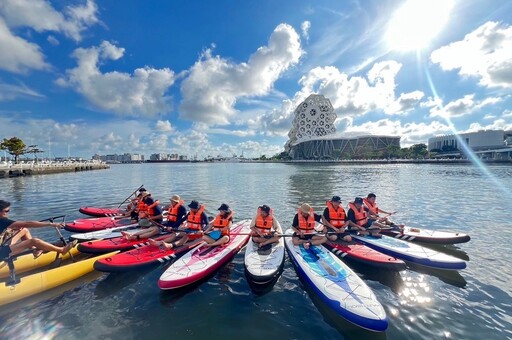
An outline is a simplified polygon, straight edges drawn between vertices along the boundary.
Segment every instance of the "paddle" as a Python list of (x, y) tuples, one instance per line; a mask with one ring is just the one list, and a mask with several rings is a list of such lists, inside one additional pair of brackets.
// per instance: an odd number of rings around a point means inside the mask
[(137, 191), (143, 187), (143, 185), (142, 185), (139, 187), (133, 192), (120, 204), (119, 204), (118, 208), (119, 208), (129, 199), (134, 195), (135, 195)]
[[(57, 253), (55, 259), (49, 266), (50, 269), (54, 268), (59, 267), (62, 261), (62, 256), (58, 256), (61, 254)], [(40, 221), (41, 222), (50, 221), (48, 222), (53, 223), (55, 219), (59, 219), (62, 218), (63, 220), (61, 224), (61, 225), (65, 225), (65, 223), (66, 215), (59, 215), (61, 216), (56, 216), (45, 219)], [(58, 234), (61, 242), (62, 242), (63, 246), (67, 246), (67, 242), (63, 236), (60, 230), (60, 227), (54, 227)], [(70, 251), (70, 256), (73, 262), (75, 262), (74, 256), (73, 256), (71, 252)]]

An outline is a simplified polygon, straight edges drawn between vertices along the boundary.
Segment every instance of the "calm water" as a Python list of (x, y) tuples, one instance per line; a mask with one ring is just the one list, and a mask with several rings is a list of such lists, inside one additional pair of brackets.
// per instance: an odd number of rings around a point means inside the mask
[[(335, 316), (307, 291), (287, 258), (283, 274), (270, 291), (257, 294), (252, 291), (244, 275), (242, 250), (232, 262), (206, 281), (178, 292), (161, 292), (156, 283), (166, 266), (152, 268), (143, 272), (116, 274), (92, 274), (64, 288), (2, 310), (0, 321), (0, 338), (55, 337), (60, 339), (81, 338), (93, 339), (196, 338), (288, 339), (383, 338), (396, 339), (440, 338), (459, 339), (495, 339), (512, 338), (512, 272), (510, 261), (512, 194), (512, 168), (503, 166), (488, 167), (486, 172), (471, 166), (426, 165), (371, 165), (357, 166), (217, 163), (213, 164), (161, 164), (115, 165), (109, 170), (7, 179), (0, 180), (0, 197), (12, 202), (11, 217), (17, 219), (39, 219), (64, 213), (71, 219), (82, 218), (78, 211), (80, 205), (99, 206), (120, 201), (142, 184), (164, 203), (176, 192), (186, 200), (199, 199), (211, 215), (222, 202), (230, 204), (239, 219), (252, 218), (258, 205), (269, 204), (283, 225), (288, 227), (300, 202), (311, 202), (319, 211), (333, 194), (340, 195), (345, 202), (355, 196), (375, 192), (381, 207), (388, 211), (399, 210), (395, 220), (414, 226), (442, 230), (454, 230), (469, 233), (472, 239), (469, 243), (443, 249), (454, 255), (469, 260), (467, 269), (457, 273), (411, 268), (399, 273), (372, 270), (352, 266), (373, 290), (388, 314), (390, 328), (384, 333), (372, 333), (360, 329)], [(33, 233), (48, 240), (55, 239), (55, 231), (46, 228)]]

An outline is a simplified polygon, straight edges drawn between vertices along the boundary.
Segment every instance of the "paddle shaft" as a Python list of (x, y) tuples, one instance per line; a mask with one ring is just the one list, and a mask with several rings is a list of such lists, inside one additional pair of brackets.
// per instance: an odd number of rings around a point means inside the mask
[(131, 197), (140, 189), (144, 186), (142, 185), (139, 187), (133, 192), (120, 204), (119, 204), (118, 208), (119, 208)]

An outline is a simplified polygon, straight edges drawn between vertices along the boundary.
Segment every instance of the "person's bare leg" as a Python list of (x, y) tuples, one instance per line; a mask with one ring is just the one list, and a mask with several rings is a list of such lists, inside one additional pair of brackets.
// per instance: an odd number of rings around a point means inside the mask
[(63, 247), (59, 247), (41, 240), (36, 238), (31, 239), (22, 241), (16, 244), (10, 246), (11, 252), (10, 256), (13, 256), (23, 252), (25, 250), (29, 249), (33, 247), (40, 249), (44, 251), (53, 251), (64, 254), (70, 251), (70, 250), (74, 245), (74, 243), (69, 243)]

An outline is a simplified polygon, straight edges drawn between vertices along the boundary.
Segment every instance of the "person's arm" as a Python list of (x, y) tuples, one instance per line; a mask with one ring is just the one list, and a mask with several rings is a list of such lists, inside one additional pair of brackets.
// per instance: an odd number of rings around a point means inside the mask
[(9, 226), (9, 227), (13, 229), (30, 228), (38, 228), (50, 226), (51, 227), (59, 227), (62, 225), (59, 223), (51, 222), (27, 221), (16, 221)]
[(182, 217), (175, 223), (175, 227), (181, 228), (183, 227), (184, 229), (183, 221), (184, 223), (187, 219), (189, 213), (187, 213)]
[(360, 230), (364, 230), (364, 228), (358, 225), (356, 222), (355, 214), (353, 210), (351, 209), (349, 209), (347, 216), (347, 222), (350, 227), (356, 229)]
[[(324, 224), (323, 226), (322, 219), (324, 217), (318, 214), (314, 213), (314, 218), (316, 222), (320, 223), (321, 227), (320, 226), (319, 231), (323, 231), (325, 228)], [(316, 231), (316, 228), (315, 229)]]
[[(208, 217), (204, 211), (201, 216), (202, 222), (201, 221), (202, 226), (202, 230), (203, 229), (209, 225)], [(213, 226), (213, 223), (212, 224)]]
[(257, 217), (257, 215), (252, 219), (251, 223), (250, 228), (253, 232), (261, 237), (263, 237), (263, 233), (260, 230), (260, 229), (255, 226), (256, 221)]
[(276, 230), (276, 232), (280, 230), (282, 230), (281, 226), (278, 220), (273, 216), (273, 228), (275, 232)]
[(330, 222), (330, 217), (328, 208), (326, 208), (322, 216), (322, 223), (327, 227), (335, 231), (336, 231), (336, 229)]
[(298, 214), (295, 214), (292, 224), (292, 229), (296, 234), (300, 234), (302, 236), (304, 235), (302, 231), (298, 228), (299, 223), (298, 222)]

